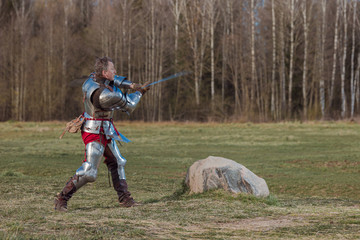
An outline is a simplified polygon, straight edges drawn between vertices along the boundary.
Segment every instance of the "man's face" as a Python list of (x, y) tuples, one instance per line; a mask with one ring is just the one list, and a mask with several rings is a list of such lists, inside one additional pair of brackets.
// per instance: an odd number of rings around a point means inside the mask
[(108, 69), (103, 71), (103, 76), (107, 79), (113, 81), (114, 79), (115, 73), (116, 75), (116, 69), (115, 71), (114, 64), (112, 62), (108, 62)]

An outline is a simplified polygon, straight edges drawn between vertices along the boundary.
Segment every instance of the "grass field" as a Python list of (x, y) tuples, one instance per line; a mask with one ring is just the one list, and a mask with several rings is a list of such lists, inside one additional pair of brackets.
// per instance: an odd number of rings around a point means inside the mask
[[(58, 140), (65, 123), (33, 123), (5, 122), (0, 124), (0, 239), (360, 239), (360, 126), (355, 123), (325, 123), (233, 124), (163, 123), (159, 124), (143, 123), (117, 123), (118, 130), (133, 141), (119, 148), (127, 160), (126, 173), (130, 191), (136, 200), (144, 203), (139, 207), (127, 209), (117, 207), (115, 190), (109, 186), (106, 166), (101, 164), (97, 181), (80, 189), (69, 202), (69, 209), (67, 213), (53, 212), (53, 198), (80, 165), (84, 155), (84, 148), (80, 134), (66, 134), (62, 140)], [(271, 195), (263, 200), (246, 195), (235, 196), (220, 190), (190, 196), (182, 186), (188, 167), (197, 160), (206, 158), (211, 155), (228, 158), (244, 165), (267, 182)]]

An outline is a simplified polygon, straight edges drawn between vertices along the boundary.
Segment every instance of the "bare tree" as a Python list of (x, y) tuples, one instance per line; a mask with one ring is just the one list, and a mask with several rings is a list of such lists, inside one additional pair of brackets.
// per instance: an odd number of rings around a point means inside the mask
[(284, 18), (284, 7), (280, 8), (282, 9), (280, 13), (280, 58), (280, 89), (281, 103), (280, 107), (282, 115), (282, 117), (284, 117), (286, 112), (286, 83), (285, 70), (286, 72), (285, 65), (285, 36), (284, 31), (285, 33), (284, 23), (285, 19)]
[(210, 42), (211, 63), (211, 105), (212, 111), (214, 111), (215, 105), (215, 45), (214, 47), (215, 39), (215, 30), (218, 19), (218, 11), (216, 3), (217, 3), (217, 0), (208, 0), (207, 5), (208, 16), (209, 16)]
[(333, 60), (332, 73), (330, 87), (329, 99), (328, 97), (329, 104), (328, 105), (330, 111), (331, 109), (334, 93), (334, 88), (336, 69), (337, 56), (338, 42), (338, 35), (339, 27), (338, 27), (340, 8), (340, 0), (336, 0), (336, 14), (335, 21), (334, 36), (333, 55)]
[[(224, 13), (227, 17), (227, 25), (224, 26), (224, 31), (226, 32), (225, 39), (225, 43), (227, 43), (224, 49), (224, 53), (226, 58), (226, 65), (222, 68), (229, 68), (229, 77), (233, 85), (234, 91), (233, 114), (236, 118), (240, 115), (241, 111), (240, 89), (241, 87), (243, 98), (243, 103), (247, 102), (248, 97), (246, 84), (244, 78), (245, 74), (243, 70), (244, 70), (242, 58), (242, 41), (241, 28), (236, 26), (237, 19), (235, 17), (234, 11), (236, 11), (236, 7), (240, 8), (242, 6), (235, 6), (235, 1), (227, 0), (225, 8)], [(223, 74), (223, 82), (223, 86), (225, 83), (225, 77)]]
[(255, 93), (255, 88), (257, 79), (256, 76), (256, 68), (255, 63), (256, 65), (255, 48), (255, 23), (256, 25), (255, 19), (255, 15), (254, 17), (255, 11), (255, 0), (251, 0), (250, 6), (251, 4), (250, 12), (250, 16), (251, 22), (250, 20), (251, 26), (251, 92), (250, 97), (251, 95), (250, 110), (252, 115), (254, 113)]
[(25, 111), (27, 107), (26, 102), (26, 93), (27, 81), (26, 83), (27, 76), (28, 60), (27, 62), (28, 53), (27, 51), (29, 42), (30, 34), (32, 27), (31, 25), (32, 21), (30, 14), (32, 10), (32, 2), (28, 3), (29, 4), (27, 7), (25, 1), (18, 2), (14, 0), (12, 0), (12, 4), (13, 4), (16, 15), (16, 19), (14, 24), (15, 38), (15, 44), (17, 45), (14, 49), (14, 79), (13, 97), (14, 109), (14, 119), (21, 121), (26, 119)]
[(291, 116), (292, 106), (292, 92), (294, 69), (293, 71), (294, 65), (294, 33), (295, 29), (294, 25), (295, 5), (295, 0), (291, 0), (290, 13), (291, 14), (290, 21), (290, 57), (289, 62), (290, 60), (289, 74), (289, 78), (288, 97), (288, 110), (289, 108), (288, 114), (289, 112), (289, 117)]
[[(360, 110), (359, 68), (360, 64), (359, 46), (356, 39), (359, 33), (358, 1), (338, 0), (325, 1), (301, 0), (280, 1), (276, 0), (222, 0), (158, 0), (148, 1), (126, 0), (109, 0), (95, 1), (75, 0), (53, 1), (45, 0), (29, 1), (9, 0), (9, 2), (0, 1), (0, 89), (11, 89), (8, 93), (0, 90), (0, 120), (39, 120), (66, 119), (75, 115), (74, 111), (81, 111), (82, 105), (79, 94), (66, 94), (70, 92), (81, 91), (79, 87), (70, 87), (69, 78), (78, 74), (85, 75), (91, 70), (95, 56), (109, 55), (113, 58), (119, 75), (123, 75), (136, 82), (155, 81), (175, 71), (186, 70), (192, 71), (192, 75), (154, 86), (138, 110), (129, 118), (156, 121), (179, 119), (207, 119), (206, 113), (216, 117), (219, 109), (221, 116), (263, 121), (270, 118), (276, 121), (286, 118), (298, 118), (301, 112), (303, 120), (329, 116), (338, 117), (333, 111), (341, 110), (341, 118), (356, 117)], [(217, 106), (217, 97), (222, 99)], [(334, 100), (341, 100), (336, 105)]]
[(303, 102), (303, 114), (305, 121), (307, 118), (307, 103), (308, 105), (307, 99), (308, 101), (307, 94), (307, 75), (308, 67), (307, 69), (308, 53), (308, 35), (309, 23), (307, 19), (308, 10), (307, 9), (307, 5), (306, 1), (303, 1), (302, 8), (303, 21), (304, 21), (303, 25), (304, 29), (304, 51), (303, 70), (302, 86)]
[[(132, 42), (133, 34), (132, 36), (133, 28), (133, 18), (137, 17), (134, 11), (134, 4), (135, 4), (134, 0), (119, 0), (119, 2), (122, 12), (121, 16), (118, 16), (121, 24), (117, 24), (119, 28), (117, 32), (118, 34), (116, 43), (119, 45), (119, 50), (115, 50), (116, 54), (118, 54), (121, 68), (127, 69), (126, 76), (130, 79), (132, 79)], [(124, 72), (123, 74), (125, 74), (125, 70)]]
[(321, 37), (321, 43), (320, 62), (320, 102), (322, 118), (324, 118), (325, 114), (325, 93), (324, 74), (324, 67), (325, 47), (326, 27), (326, 0), (322, 0), (321, 4), (322, 14), (322, 18)]
[(204, 0), (194, 0), (186, 3), (186, 8), (184, 11), (184, 15), (186, 26), (190, 47), (192, 51), (192, 57), (194, 65), (194, 70), (193, 72), (194, 76), (194, 80), (195, 102), (198, 107), (200, 104), (200, 86), (202, 75), (203, 60), (203, 56), (205, 49), (206, 44), (205, 31), (206, 24), (205, 23), (206, 19), (205, 14)]
[(275, 100), (275, 88), (276, 82), (275, 84), (276, 78), (276, 45), (277, 41), (276, 36), (276, 26), (275, 9), (275, 5), (274, 0), (271, 0), (272, 23), (272, 69), (271, 89), (271, 112), (272, 118), (276, 120), (278, 116), (277, 116), (275, 108), (276, 107)]
[(221, 79), (221, 103), (222, 109), (224, 108), (225, 92), (225, 81), (227, 73), (226, 68), (228, 67), (226, 67), (228, 63), (227, 50), (227, 45), (229, 40), (230, 32), (230, 23), (229, 17), (231, 13), (230, 12), (230, 1), (226, 0), (226, 4), (224, 4), (222, 9), (223, 23), (222, 47), (221, 50), (222, 54), (222, 58)]
[(47, 11), (45, 15), (42, 23), (44, 28), (44, 39), (45, 43), (44, 50), (45, 58), (44, 65), (44, 69), (46, 69), (46, 73), (44, 75), (45, 80), (44, 85), (42, 89), (43, 97), (44, 111), (46, 114), (45, 119), (52, 119), (52, 113), (53, 103), (52, 94), (54, 78), (54, 59), (54, 28), (53, 11)]
[(4, 9), (3, 1), (0, 1), (0, 44), (0, 52), (3, 54), (0, 54), (0, 78), (2, 81), (0, 80), (0, 96), (1, 94), (0, 103), (0, 120), (2, 119), (6, 119), (8, 105), (10, 101), (9, 96), (10, 98), (9, 89), (9, 83), (3, 80), (5, 80), (7, 75), (6, 70), (6, 61), (8, 55), (8, 51), (6, 51), (8, 47), (8, 43), (9, 37), (7, 37), (5, 33), (8, 32), (7, 29), (9, 27), (2, 23), (6, 16), (3, 9)]
[[(67, 0), (63, 2), (64, 6), (64, 9), (63, 7), (64, 13), (63, 31), (62, 36), (62, 75), (61, 82), (60, 99), (61, 113), (65, 113), (65, 100), (66, 88), (67, 70), (68, 54), (69, 34), (69, 28), (68, 24), (69, 18), (69, 12), (72, 8), (72, 0)], [(61, 119), (64, 119), (64, 114), (61, 114)]]
[(359, 75), (360, 69), (360, 51), (358, 54), (357, 63), (357, 67), (355, 73), (355, 77), (354, 81), (356, 92), (356, 103), (358, 108), (359, 108), (360, 94), (360, 85), (359, 87), (360, 79)]
[(356, 81), (354, 81), (354, 68), (355, 46), (356, 42), (355, 41), (355, 35), (356, 23), (357, 3), (358, 1), (356, 0), (354, 1), (353, 2), (353, 12), (352, 31), (352, 41), (351, 60), (351, 70), (350, 83), (351, 103), (351, 111), (350, 109), (351, 114), (351, 118), (355, 117), (354, 116), (355, 98), (355, 96), (356, 88), (360, 86), (356, 86)]
[[(175, 52), (174, 59), (174, 67), (177, 71), (179, 67), (178, 65), (179, 59), (179, 38), (180, 18), (181, 14), (185, 5), (182, 1), (183, 0), (175, 0), (175, 2), (171, 1), (170, 0), (170, 4), (172, 4), (172, 11), (174, 18), (174, 29), (175, 33), (174, 42), (174, 54)], [(178, 107), (179, 98), (181, 85), (180, 78), (177, 80), (177, 84), (176, 93), (174, 107), (174, 116), (176, 116)], [(172, 121), (173, 116), (171, 114), (170, 117)]]
[[(235, 13), (239, 7), (241, 10), (241, 5), (236, 5), (237, 2), (233, 0), (226, 0), (226, 4), (222, 4), (222, 9), (224, 22), (223, 35), (222, 58), (222, 69), (223, 69), (221, 77), (222, 81), (222, 99), (225, 104), (225, 83), (227, 79), (231, 82), (234, 91), (233, 96), (232, 106), (233, 104), (233, 110), (232, 114), (236, 117), (240, 116), (241, 110), (241, 105), (240, 94), (241, 90), (244, 90), (245, 81), (239, 81), (245, 75), (243, 71), (242, 56), (242, 43), (241, 26), (236, 25), (237, 19)], [(246, 94), (243, 94), (244, 99)]]
[(347, 19), (347, 0), (343, 0), (342, 2), (343, 10), (344, 28), (343, 47), (342, 65), (341, 76), (341, 101), (342, 99), (341, 108), (341, 117), (344, 118), (345, 118), (346, 112), (346, 102), (345, 83), (346, 65), (345, 66), (346, 61), (347, 51), (347, 30), (348, 26)]

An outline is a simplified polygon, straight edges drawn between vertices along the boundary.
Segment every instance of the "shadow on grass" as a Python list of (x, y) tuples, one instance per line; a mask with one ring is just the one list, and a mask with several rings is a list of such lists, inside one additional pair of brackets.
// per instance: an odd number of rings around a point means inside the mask
[(96, 209), (112, 209), (115, 207), (113, 206), (106, 206), (92, 205), (94, 206), (85, 207), (81, 206), (81, 207), (76, 206), (78, 207), (73, 207), (72, 210), (75, 211), (75, 210), (78, 211), (92, 211)]
[(182, 200), (201, 199), (209, 199), (226, 201), (230, 202), (235, 201), (240, 201), (244, 203), (253, 204), (257, 204), (261, 203), (263, 204), (276, 206), (280, 205), (280, 203), (277, 198), (277, 197), (271, 194), (267, 197), (256, 197), (256, 196), (244, 193), (238, 194), (233, 194), (222, 189), (218, 189), (210, 190), (206, 192), (202, 193), (190, 194), (190, 190), (183, 180), (181, 186), (172, 194), (158, 199), (156, 198), (149, 199), (144, 201), (143, 204), (148, 204), (162, 202)]

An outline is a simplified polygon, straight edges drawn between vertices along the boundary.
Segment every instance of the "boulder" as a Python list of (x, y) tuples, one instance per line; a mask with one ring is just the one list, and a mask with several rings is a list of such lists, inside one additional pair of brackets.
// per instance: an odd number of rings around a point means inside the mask
[(252, 194), (258, 197), (265, 197), (269, 195), (269, 190), (265, 180), (256, 175), (244, 166), (232, 160), (220, 157), (209, 156), (208, 158), (196, 161), (188, 170), (185, 181), (186, 185), (190, 188), (190, 193), (201, 193), (208, 190), (222, 188), (235, 194), (242, 193), (247, 193)]

